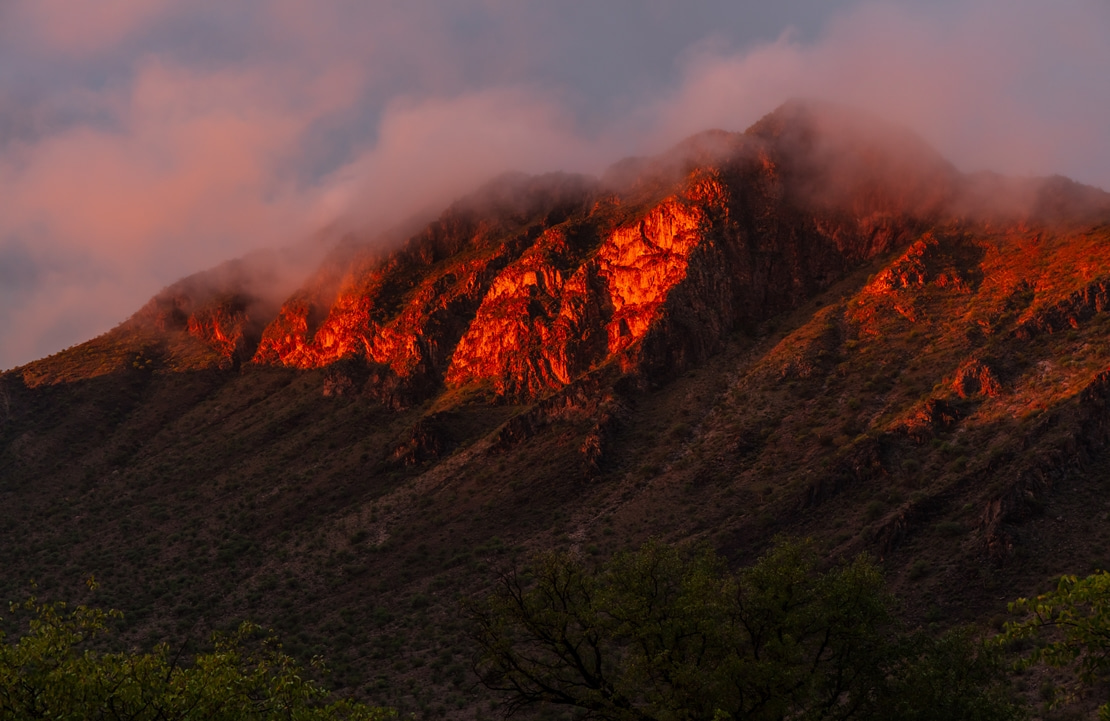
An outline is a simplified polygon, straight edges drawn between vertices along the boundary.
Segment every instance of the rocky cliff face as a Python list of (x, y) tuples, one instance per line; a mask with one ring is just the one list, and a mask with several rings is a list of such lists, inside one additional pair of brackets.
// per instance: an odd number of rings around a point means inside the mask
[[(681, 372), (719, 351), (726, 336), (799, 305), (868, 260), (921, 238), (870, 287), (912, 321), (914, 308), (897, 300), (898, 288), (976, 282), (952, 271), (970, 251), (957, 240), (968, 224), (1010, 223), (1107, 204), (1102, 193), (1058, 179), (1040, 185), (988, 176), (963, 176), (912, 134), (838, 107), (792, 101), (742, 133), (706, 131), (657, 158), (623, 160), (599, 180), (576, 176), (504, 177), (460, 202), (398, 246), (350, 238), (338, 246), (310, 279), (274, 309), (273, 280), (234, 264), (179, 282), (157, 296), (123, 327), (125, 332), (163, 334), (157, 352), (170, 367), (237, 367), (241, 362), (306, 369), (356, 362), (366, 369), (330, 386), (392, 399), (403, 405), (446, 388), (481, 387), (506, 400), (536, 400), (599, 368), (636, 376), (649, 384)], [(1103, 301), (1098, 286), (1085, 296), (1060, 300), (1060, 307), (1027, 320), (1023, 333), (1058, 325), (1066, 315), (1087, 312)]]
[(32, 577), (45, 589), (78, 588), (89, 574), (138, 599), (135, 626), (162, 639), (170, 628), (184, 638), (197, 623), (256, 618), (345, 663), (348, 687), (365, 688), (364, 659), (396, 658), (398, 640), (434, 627), (410, 665), (385, 667), (399, 704), (418, 686), (432, 700), (460, 693), (458, 684), (437, 674), (455, 653), (456, 591), (481, 593), (498, 564), (544, 548), (608, 555), (652, 537), (709, 542), (738, 562), (749, 560), (778, 533), (813, 537), (831, 557), (867, 549), (881, 560), (914, 621), (983, 620), (1002, 611), (1004, 599), (1038, 592), (1053, 575), (1088, 572), (1110, 561), (1110, 405), (1110, 195), (1059, 178), (1027, 180), (961, 174), (913, 136), (837, 108), (792, 102), (743, 133), (703, 132), (659, 157), (622, 160), (600, 179), (566, 175), (501, 178), (424, 225), (384, 242), (346, 237), (320, 263), (263, 256), (236, 261), (175, 283), (114, 331), (0, 376), (0, 542), (11, 567), (0, 589), (14, 599)]
[[(447, 371), (453, 353), (482, 302), (502, 280), (500, 275), (543, 236), (547, 228), (587, 206), (595, 192), (593, 182), (573, 176), (553, 176), (539, 179), (505, 178), (456, 206), (393, 253), (382, 253), (369, 248), (345, 249), (350, 256), (340, 275), (333, 272), (334, 262), (287, 302), (266, 330), (254, 358), (255, 363), (310, 368), (325, 366), (343, 359), (356, 358), (385, 370), (390, 376), (409, 385), (424, 386), (440, 382)], [(333, 289), (330, 276), (341, 276)]]
[[(352, 357), (384, 370), (392, 383), (416, 389), (480, 385), (507, 399), (536, 399), (597, 368), (610, 366), (651, 380), (676, 373), (718, 351), (725, 335), (795, 306), (864, 261), (905, 241), (920, 226), (935, 219), (955, 189), (956, 172), (916, 139), (870, 121), (863, 123), (838, 109), (799, 103), (785, 106), (744, 134), (713, 132), (697, 136), (660, 158), (623, 163), (601, 182), (561, 176), (504, 179), (454, 207), (395, 252), (354, 251), (336, 283), (334, 268), (326, 269), (288, 300), (265, 330), (252, 362), (312, 369)], [(213, 343), (226, 353), (226, 343), (213, 335)]]

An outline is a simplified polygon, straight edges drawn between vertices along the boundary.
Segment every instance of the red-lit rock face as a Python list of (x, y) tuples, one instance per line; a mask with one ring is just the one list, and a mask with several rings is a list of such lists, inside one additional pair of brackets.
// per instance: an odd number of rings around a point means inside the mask
[(651, 211), (640, 222), (615, 230), (598, 253), (598, 273), (605, 283), (613, 313), (606, 327), (609, 353), (614, 353), (624, 349), (644, 336), (673, 287), (685, 280), (689, 255), (704, 240), (709, 229), (708, 210), (714, 205), (721, 206), (723, 191), (716, 183), (711, 188), (694, 186), (685, 198), (668, 200)]
[[(907, 133), (856, 120), (848, 112), (794, 103), (783, 107), (742, 134), (714, 131), (695, 136), (659, 158), (622, 161), (601, 181), (564, 175), (501, 179), (456, 205), (396, 249), (346, 243), (276, 313), (259, 305), (251, 294), (236, 294), (232, 275), (202, 292), (188, 284), (166, 290), (137, 315), (134, 326), (177, 334), (166, 353), (191, 359), (182, 366), (233, 365), (250, 357), (254, 363), (311, 369), (346, 361), (363, 365), (370, 383), (420, 396), (440, 388), (481, 387), (507, 399), (531, 400), (546, 395), (605, 365), (655, 381), (680, 372), (720, 349), (727, 334), (796, 307), (867, 260), (908, 245), (908, 249), (875, 276), (851, 311), (862, 333), (879, 333), (886, 309), (916, 323), (921, 317), (917, 296), (928, 286), (956, 295), (975, 292), (987, 267), (1004, 264), (986, 283), (995, 295), (1014, 294), (1026, 272), (988, 243), (972, 241), (1010, 212), (1004, 202), (983, 210), (967, 199), (1001, 184), (959, 175), (948, 163)], [(1024, 333), (1051, 332), (1105, 305), (1105, 271), (1097, 257), (1088, 262), (1089, 290), (1029, 310)], [(1052, 185), (1052, 208), (1088, 201), (1089, 189)], [(967, 393), (990, 393), (991, 383), (976, 373), (968, 376)], [(1021, 196), (1036, 199), (1037, 187), (1025, 184)], [(1035, 282), (1037, 295), (1046, 297), (1044, 279)], [(1023, 227), (1024, 215), (1001, 227)], [(352, 391), (353, 378), (336, 386)]]
[[(550, 229), (536, 243), (500, 273), (490, 285), (473, 320), (454, 349), (447, 372), (447, 383), (457, 385), (488, 380), (502, 394), (539, 393), (565, 384), (595, 361), (601, 346), (596, 342), (602, 315), (587, 279), (591, 274), (596, 284), (596, 272), (587, 262), (572, 268), (571, 242), (562, 229)], [(565, 278), (563, 267), (570, 275)]]
[[(584, 372), (637, 343), (649, 329), (672, 288), (685, 278), (687, 255), (702, 240), (707, 229), (704, 209), (689, 198), (668, 198), (635, 222), (612, 229), (596, 248), (582, 249), (591, 236), (569, 238), (564, 228), (551, 229), (495, 279), (453, 355), (445, 378), (451, 386), (485, 381), (505, 396), (534, 396), (565, 385)], [(583, 249), (591, 252), (582, 258)]]
[(452, 266), (449, 272), (433, 272), (413, 287), (402, 291), (404, 305), (396, 315), (389, 317), (388, 305), (397, 303), (397, 289), (388, 287), (390, 279), (388, 271), (374, 270), (364, 278), (352, 273), (341, 288), (325, 319), (313, 331), (311, 321), (314, 305), (300, 296), (284, 305), (277, 319), (267, 328), (255, 358), (258, 363), (270, 362), (301, 368), (322, 367), (344, 358), (362, 357), (371, 362), (389, 366), (400, 376), (409, 376), (423, 366), (442, 367), (446, 352), (440, 347), (443, 334), (449, 335), (456, 313), (465, 313), (465, 306), (477, 305), (503, 253), (494, 252), (487, 257)]
[[(608, 362), (625, 371), (660, 377), (675, 373), (716, 351), (728, 331), (792, 308), (866, 259), (912, 237), (947, 191), (948, 166), (934, 154), (919, 162), (921, 177), (900, 177), (915, 170), (903, 157), (896, 163), (882, 161), (882, 148), (856, 152), (866, 139), (829, 142), (790, 130), (790, 123), (805, 123), (806, 109), (793, 107), (779, 125), (765, 123), (749, 134), (710, 133), (694, 138), (660, 160), (639, 162), (616, 189), (583, 181), (572, 187), (538, 179), (487, 193), (499, 198), (479, 209), (474, 203), (458, 205), (391, 255), (379, 257), (367, 252), (350, 262), (333, 292), (320, 280), (294, 295), (264, 332), (253, 362), (313, 369), (352, 357), (383, 368), (402, 382), (425, 387), (481, 385), (504, 397), (527, 399), (541, 396)], [(891, 286), (924, 281), (933, 241), (925, 241), (905, 256), (903, 269), (883, 280)], [(820, 185), (837, 182), (835, 168), (812, 169), (803, 152), (836, 159), (852, 157), (850, 182), (832, 189)], [(905, 190), (929, 186), (929, 203)]]
[(388, 367), (396, 377), (423, 384), (482, 385), (503, 396), (523, 399), (539, 397), (610, 361), (627, 371), (665, 374), (706, 357), (738, 322), (754, 322), (793, 305), (834, 280), (861, 258), (887, 248), (897, 230), (878, 240), (875, 230), (793, 205), (765, 145), (740, 136), (731, 156), (709, 167), (695, 165), (665, 179), (648, 192), (632, 188), (633, 203), (596, 189), (585, 198), (564, 202), (555, 215), (494, 220), (493, 227), (456, 221), (449, 212), (431, 232), (414, 237), (404, 248), (386, 259), (365, 258), (351, 266), (325, 312), (321, 292), (310, 287), (293, 296), (264, 334), (254, 361), (312, 369), (349, 357)]
[(442, 376), (452, 351), (499, 271), (516, 255), (527, 240), (527, 233), (498, 244), (487, 243), (479, 227), (455, 256), (441, 259), (424, 251), (429, 236), (418, 236), (406, 249), (385, 260), (376, 262), (370, 255), (356, 261), (341, 283), (323, 321), (312, 322), (322, 305), (311, 289), (301, 292), (283, 306), (277, 318), (266, 330), (253, 361), (304, 368), (322, 367), (342, 359), (357, 358), (386, 367), (399, 378)]
[(221, 356), (230, 358), (241, 354), (245, 350), (246, 332), (250, 319), (245, 310), (224, 306), (207, 308), (190, 316), (187, 322), (187, 329), (190, 334), (214, 347)]

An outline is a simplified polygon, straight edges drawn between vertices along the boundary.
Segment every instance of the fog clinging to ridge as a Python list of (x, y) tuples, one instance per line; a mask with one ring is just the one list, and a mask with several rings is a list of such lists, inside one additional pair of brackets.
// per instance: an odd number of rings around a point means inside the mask
[(111, 0), (85, 5), (52, 0), (19, 0), (0, 5), (0, 368), (11, 367), (104, 332), (139, 308), (158, 289), (183, 276), (257, 248), (297, 242), (339, 218), (341, 227), (383, 228), (417, 211), (438, 208), (503, 170), (599, 172), (624, 155), (656, 153), (693, 132), (712, 127), (741, 130), (791, 96), (812, 96), (854, 105), (910, 127), (962, 170), (989, 169), (1020, 176), (1059, 173), (1110, 190), (1110, 89), (1102, 78), (1110, 62), (1110, 5), (1099, 2), (785, 2), (769, 9), (758, 3), (559, 3), (468, 0), (443, 9), (441, 3), (227, 3)]

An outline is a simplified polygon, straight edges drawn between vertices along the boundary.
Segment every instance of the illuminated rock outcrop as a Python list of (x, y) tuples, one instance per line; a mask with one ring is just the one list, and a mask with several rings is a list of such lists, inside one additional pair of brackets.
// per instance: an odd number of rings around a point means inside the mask
[(383, 255), (367, 247), (355, 252), (327, 307), (329, 278), (320, 276), (290, 299), (264, 333), (254, 361), (304, 368), (322, 367), (343, 359), (354, 358), (385, 368), (396, 377), (416, 384), (441, 381), (453, 352), (486, 296), (509, 281), (502, 272), (540, 239), (552, 221), (587, 208), (592, 196), (592, 183), (572, 176), (553, 176), (530, 180), (507, 179), (455, 207), (392, 254)]
[(745, 134), (714, 132), (696, 136), (661, 158), (627, 163), (602, 182), (559, 176), (503, 180), (453, 208), (394, 253), (356, 252), (332, 292), (323, 276), (293, 295), (264, 333), (253, 361), (302, 368), (322, 367), (349, 357), (361, 359), (413, 387), (480, 385), (503, 397), (525, 400), (542, 396), (605, 364), (651, 378), (673, 374), (715, 352), (727, 333), (795, 306), (864, 260), (907, 238), (926, 213), (905, 191), (951, 169), (934, 155), (922, 167), (927, 178), (887, 178), (888, 174), (910, 172), (903, 166), (855, 164), (849, 186), (830, 189), (815, 186), (812, 159), (798, 158), (817, 146), (836, 160), (863, 141), (857, 137), (827, 137), (808, 106), (790, 106)]
[[(576, 175), (505, 176), (458, 202), (421, 230), (386, 241), (347, 238), (281, 306), (261, 301), (264, 286), (234, 263), (212, 277), (201, 273), (160, 293), (126, 327), (153, 336), (172, 367), (235, 367), (242, 362), (305, 369), (329, 367), (328, 394), (368, 393), (399, 407), (453, 387), (481, 389), (507, 401), (533, 402), (601, 369), (651, 385), (681, 373), (717, 352), (731, 331), (757, 328), (764, 320), (796, 307), (874, 257), (907, 248), (871, 281), (851, 313), (862, 334), (876, 334), (889, 310), (913, 324), (924, 320), (917, 298), (930, 286), (954, 294), (971, 294), (982, 280), (979, 265), (989, 244), (966, 242), (969, 224), (994, 225), (1013, 205), (1078, 203), (1091, 194), (1082, 187), (1048, 182), (1048, 196), (1031, 182), (1015, 185), (961, 174), (913, 135), (829, 105), (789, 102), (742, 134), (713, 130), (694, 136), (659, 157), (622, 160), (599, 180)], [(1092, 260), (1088, 290), (1057, 299), (1044, 279), (1036, 284), (1037, 305), (1028, 310), (1021, 333), (1051, 332), (1073, 326), (1105, 308), (1107, 269)], [(1014, 194), (988, 206), (973, 201), (983, 189)], [(1022, 210), (1005, 228), (1020, 227), (1031, 213)], [(151, 345), (145, 336), (131, 345)]]
[(569, 236), (563, 228), (552, 229), (496, 278), (453, 355), (446, 379), (451, 385), (488, 381), (502, 395), (530, 396), (564, 386), (581, 373), (638, 343), (652, 325), (670, 291), (685, 278), (687, 257), (703, 238), (707, 229), (704, 210), (688, 198), (668, 198), (635, 222), (612, 229), (587, 258), (581, 259), (582, 251), (594, 245), (592, 232)]

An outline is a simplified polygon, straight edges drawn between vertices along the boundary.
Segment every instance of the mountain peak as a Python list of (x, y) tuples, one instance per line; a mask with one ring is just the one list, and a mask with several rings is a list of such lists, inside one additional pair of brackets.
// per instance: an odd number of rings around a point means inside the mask
[(453, 655), (455, 593), (487, 588), (496, 557), (554, 548), (604, 556), (652, 537), (712, 543), (737, 562), (752, 558), (778, 534), (812, 537), (830, 557), (871, 550), (905, 603), (910, 622), (982, 620), (1001, 611), (999, 598), (1033, 594), (1053, 576), (1081, 571), (1106, 554), (1105, 468), (1110, 467), (1110, 209), (1104, 193), (1061, 178), (1027, 179), (960, 173), (911, 134), (834, 106), (792, 102), (742, 133), (702, 132), (656, 157), (621, 161), (601, 181), (572, 175), (503, 176), (387, 244), (347, 236), (293, 291), (272, 294), (263, 257), (237, 261), (172, 285), (123, 325), (96, 340), (0, 376), (0, 533), (11, 569), (0, 585), (11, 597), (25, 577), (55, 590), (95, 572), (107, 588), (136, 589), (140, 632), (186, 634), (196, 621), (162, 602), (182, 595), (214, 625), (246, 616), (305, 633), (306, 644), (344, 643), (351, 659), (390, 658), (411, 629), (450, 619), (436, 646), (413, 646), (414, 663), (384, 671), (429, 684)]
[[(293, 298), (264, 335), (254, 362), (318, 368), (352, 356), (376, 366), (391, 379), (384, 386), (429, 392), (441, 386), (489, 385), (499, 397), (534, 398), (555, 391), (585, 374), (616, 368), (621, 373), (669, 374), (705, 359), (719, 347), (722, 334), (796, 305), (861, 261), (889, 248), (925, 219), (939, 213), (956, 173), (934, 154), (911, 168), (908, 160), (890, 158), (895, 131), (875, 139), (872, 123), (830, 106), (796, 103), (784, 106), (745, 134), (713, 130), (694, 135), (658, 157), (621, 160), (597, 183), (576, 176), (504, 177), (459, 203), (381, 263), (356, 262), (334, 296), (308, 288)], [(747, 248), (762, 246), (776, 261), (758, 266)]]
[[(482, 385), (499, 397), (533, 399), (553, 392), (588, 374), (609, 373), (664, 377), (709, 358), (733, 328), (748, 328), (801, 303), (859, 265), (904, 244), (931, 227), (964, 223), (1064, 222), (1109, 207), (1106, 194), (1062, 179), (1014, 180), (986, 174), (963, 175), (912, 132), (839, 104), (799, 99), (785, 103), (741, 133), (711, 130), (696, 134), (656, 157), (623, 159), (598, 180), (573, 174), (506, 174), (484, 185), (391, 247), (354, 241), (342, 243), (307, 281), (294, 291), (280, 288), (274, 257), (234, 261), (165, 289), (122, 328), (93, 343), (103, 350), (78, 355), (102, 373), (130, 354), (161, 357), (169, 368), (253, 364), (316, 368), (352, 358), (369, 369), (358, 381), (394, 403), (410, 403), (446, 387)], [(82, 375), (60, 357), (25, 372), (36, 383)]]

